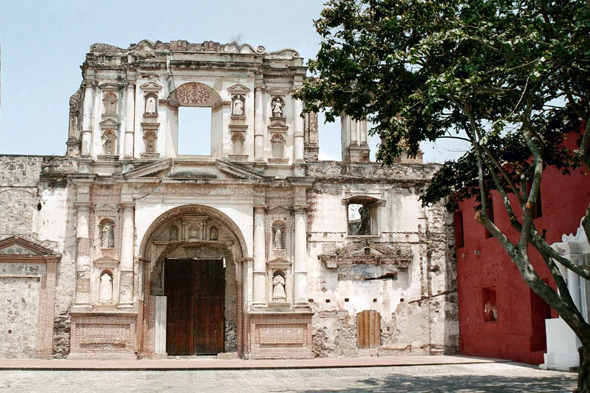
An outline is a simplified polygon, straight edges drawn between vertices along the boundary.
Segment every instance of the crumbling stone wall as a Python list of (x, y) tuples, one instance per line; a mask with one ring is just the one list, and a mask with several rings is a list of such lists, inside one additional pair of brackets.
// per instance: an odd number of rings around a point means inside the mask
[[(18, 236), (47, 248), (62, 256), (58, 267), (55, 311), (54, 352), (57, 357), (62, 357), (69, 352), (69, 318), (68, 313), (73, 301), (75, 286), (75, 209), (73, 205), (73, 190), (68, 185), (68, 175), (76, 171), (75, 163), (70, 158), (47, 156), (21, 156), (1, 155), (0, 163), (0, 240), (12, 236)], [(22, 292), (28, 296), (25, 300), (26, 310), (17, 311), (17, 319), (13, 318), (13, 322), (22, 325), (19, 329), (25, 329), (31, 318), (37, 325), (37, 315), (32, 304), (38, 305), (38, 290), (34, 290), (35, 283), (31, 282), (23, 286), (23, 279), (8, 280), (4, 278), (0, 286), (4, 291), (0, 296), (1, 301), (8, 301), (12, 293)], [(31, 339), (27, 342), (34, 349), (36, 333), (26, 332)], [(6, 354), (10, 351), (22, 351), (12, 346), (0, 357), (17, 356)], [(31, 297), (33, 292), (37, 293), (37, 300)], [(30, 348), (21, 353), (29, 355)]]
[[(437, 165), (398, 164), (386, 168), (376, 164), (346, 164), (335, 162), (320, 162), (309, 165), (308, 172), (317, 178), (308, 198), (310, 209), (308, 215), (308, 294), (312, 308), (315, 312), (313, 341), (315, 356), (334, 356), (415, 354), (421, 355), (457, 352), (458, 346), (458, 315), (456, 291), (456, 266), (451, 218), (442, 205), (424, 209), (418, 199), (421, 189), (426, 186), (436, 169)], [(347, 231), (346, 199), (355, 196), (369, 196), (379, 200), (379, 232), (370, 236), (351, 236)], [(374, 310), (380, 313), (381, 345), (369, 351), (358, 349), (358, 331), (356, 315), (365, 310)], [(390, 249), (392, 255), (379, 255)], [(365, 262), (362, 254), (368, 255)], [(410, 258), (404, 261), (403, 254)]]
[(0, 275), (4, 276), (0, 280), (0, 358), (22, 358), (35, 357), (36, 353), (38, 316), (39, 311), (40, 281), (36, 276), (43, 274), (46, 265), (38, 264), (14, 263), (1, 263), (0, 268)]

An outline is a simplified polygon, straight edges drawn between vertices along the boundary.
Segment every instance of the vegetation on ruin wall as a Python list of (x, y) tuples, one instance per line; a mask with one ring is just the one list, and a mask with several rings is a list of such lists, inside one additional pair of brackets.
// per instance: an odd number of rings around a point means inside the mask
[[(473, 1), (447, 0), (432, 1), (410, 0), (332, 0), (327, 3), (315, 25), (323, 40), (317, 58), (309, 63), (312, 76), (297, 95), (304, 100), (307, 111), (325, 111), (328, 122), (344, 112), (357, 119), (367, 118), (376, 126), (370, 131), (383, 139), (376, 157), (387, 165), (401, 154), (416, 155), (421, 141), (454, 138), (468, 142), (471, 149), (456, 161), (445, 163), (421, 199), (424, 205), (446, 200), (450, 209), (459, 200), (475, 196), (481, 203), (475, 218), (497, 239), (516, 265), (527, 284), (555, 310), (577, 334), (583, 345), (579, 390), (590, 390), (590, 328), (570, 297), (565, 281), (556, 264), (560, 264), (589, 280), (589, 271), (556, 254), (534, 227), (533, 217), (544, 167), (553, 166), (567, 173), (578, 167), (590, 168), (590, 0), (526, 1), (477, 0)], [(492, 190), (499, 191), (513, 227), (521, 234), (513, 243), (486, 215), (486, 200)], [(529, 244), (539, 251), (555, 279), (559, 293), (541, 279), (529, 259)], [(571, 131), (577, 131), (577, 151), (564, 149), (560, 143)], [(590, 240), (590, 206), (583, 223)]]

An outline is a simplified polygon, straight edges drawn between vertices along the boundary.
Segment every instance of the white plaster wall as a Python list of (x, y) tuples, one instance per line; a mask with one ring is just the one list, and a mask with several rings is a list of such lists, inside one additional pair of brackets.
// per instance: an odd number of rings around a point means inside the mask
[(188, 203), (152, 203), (140, 202), (136, 203), (135, 218), (136, 237), (135, 248), (135, 255), (139, 255), (139, 248), (149, 227), (159, 216), (172, 209), (190, 204), (198, 204), (211, 207), (216, 209), (227, 215), (240, 229), (247, 245), (249, 255), (245, 256), (252, 256), (253, 244), (253, 204), (226, 203), (228, 202), (213, 203), (206, 201), (195, 199)]

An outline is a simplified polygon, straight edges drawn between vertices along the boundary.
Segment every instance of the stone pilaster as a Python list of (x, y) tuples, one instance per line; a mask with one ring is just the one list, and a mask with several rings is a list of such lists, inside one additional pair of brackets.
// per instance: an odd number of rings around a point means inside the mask
[(76, 284), (75, 307), (90, 307), (91, 299), (91, 286), (90, 257), (91, 244), (89, 234), (90, 204), (87, 202), (77, 202), (77, 225), (76, 229), (77, 245), (76, 270)]
[(293, 100), (294, 131), (294, 162), (302, 162), (304, 158), (304, 120), (302, 116), (303, 104), (301, 100)]
[(264, 160), (264, 141), (263, 118), (263, 89), (262, 85), (257, 84), (255, 88), (255, 124), (254, 128), (255, 148), (255, 160), (260, 162)]
[(295, 206), (295, 245), (294, 268), (294, 302), (296, 307), (308, 307), (307, 298), (307, 255), (306, 220), (306, 207), (300, 206)]
[(131, 203), (126, 203), (121, 205), (123, 212), (122, 234), (121, 249), (120, 274), (120, 291), (119, 308), (129, 308), (133, 307), (134, 260), (134, 205)]
[(92, 135), (92, 128), (94, 88), (94, 82), (88, 80), (86, 81), (85, 90), (83, 108), (82, 133), (82, 142), (81, 157), (88, 157), (91, 155)]
[(126, 101), (125, 129), (124, 148), (124, 158), (132, 158), (134, 154), (134, 125), (135, 89), (135, 85), (131, 83), (127, 84)]
[(266, 306), (266, 277), (265, 246), (265, 227), (264, 223), (265, 219), (265, 206), (254, 206), (254, 269), (253, 274), (254, 288), (254, 293), (253, 306)]
[(352, 119), (350, 116), (342, 114), (341, 119), (342, 156), (344, 162), (370, 162), (370, 149), (368, 143), (368, 133), (366, 121), (359, 121)]

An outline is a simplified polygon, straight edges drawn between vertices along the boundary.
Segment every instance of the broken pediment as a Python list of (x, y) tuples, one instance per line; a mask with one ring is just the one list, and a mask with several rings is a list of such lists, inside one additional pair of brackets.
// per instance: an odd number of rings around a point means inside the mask
[(140, 167), (124, 174), (124, 177), (129, 180), (143, 178), (157, 178), (161, 179), (166, 178), (173, 180), (201, 180), (229, 179), (263, 180), (262, 176), (239, 165), (219, 160), (212, 162), (203, 163), (187, 160), (177, 161), (170, 158), (151, 163)]
[(376, 265), (391, 265), (396, 267), (401, 270), (407, 269), (412, 261), (412, 252), (410, 247), (406, 245), (395, 245), (391, 246), (383, 244), (367, 241), (362, 242), (356, 242), (320, 255), (317, 257), (324, 262), (327, 268), (332, 269), (342, 265), (353, 265), (357, 264)]
[(245, 86), (240, 84), (237, 84), (232, 86), (227, 89), (230, 93), (240, 94), (241, 93), (246, 93), (250, 91), (250, 89)]
[(35, 256), (56, 256), (56, 254), (51, 250), (42, 246), (17, 236), (13, 236), (0, 241), (0, 255), (12, 255)]
[(99, 122), (101, 129), (117, 129), (120, 123), (111, 117), (109, 117)]
[(154, 82), (149, 82), (140, 86), (141, 89), (146, 92), (158, 92), (164, 88), (160, 85)]
[(109, 256), (104, 256), (94, 261), (94, 266), (98, 268), (113, 268), (115, 267), (119, 264), (119, 260)]

